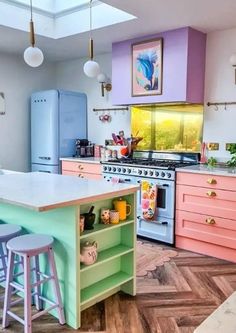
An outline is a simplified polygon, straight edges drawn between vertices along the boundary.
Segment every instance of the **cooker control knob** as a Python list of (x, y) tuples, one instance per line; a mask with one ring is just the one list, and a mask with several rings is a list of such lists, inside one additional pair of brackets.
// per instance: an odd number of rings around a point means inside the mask
[(104, 166), (103, 169), (105, 171), (107, 171), (107, 166)]
[(126, 168), (123, 168), (122, 171), (124, 173), (126, 173)]
[(121, 168), (120, 167), (116, 170), (119, 172), (121, 172)]
[(142, 175), (142, 170), (138, 170), (138, 174), (141, 175)]
[(111, 171), (113, 169), (110, 167), (108, 167), (108, 171)]
[(129, 174), (131, 173), (131, 169), (129, 167), (128, 170), (127, 170)]
[(148, 171), (146, 170), (144, 170), (144, 175), (147, 175), (148, 173)]
[(149, 175), (152, 176), (153, 176), (153, 171), (149, 171)]
[(165, 177), (165, 173), (163, 172), (161, 172), (161, 177)]
[(159, 172), (157, 171), (155, 171), (155, 176), (158, 177), (159, 176)]
[(170, 178), (171, 178), (171, 173), (167, 173), (167, 177)]
[(114, 167), (112, 168), (113, 172), (116, 172), (116, 167)]

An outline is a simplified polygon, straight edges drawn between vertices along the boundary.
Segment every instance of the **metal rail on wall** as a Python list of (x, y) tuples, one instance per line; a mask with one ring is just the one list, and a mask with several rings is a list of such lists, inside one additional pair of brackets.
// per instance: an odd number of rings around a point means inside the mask
[(226, 110), (228, 105), (236, 105), (236, 102), (208, 102), (207, 104), (208, 108), (210, 106), (215, 106), (216, 112), (219, 108), (219, 106), (224, 106), (225, 111)]
[(124, 107), (122, 108), (101, 108), (97, 109), (99, 108), (95, 108), (94, 107), (93, 112), (98, 112), (113, 111), (129, 111), (129, 107)]

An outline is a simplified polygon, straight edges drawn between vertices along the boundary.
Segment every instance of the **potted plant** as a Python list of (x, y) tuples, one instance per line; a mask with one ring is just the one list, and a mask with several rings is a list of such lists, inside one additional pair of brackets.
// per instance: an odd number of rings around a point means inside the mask
[(228, 161), (227, 162), (227, 166), (232, 167), (236, 167), (236, 144), (230, 144), (228, 151), (229, 151), (231, 155), (231, 159)]

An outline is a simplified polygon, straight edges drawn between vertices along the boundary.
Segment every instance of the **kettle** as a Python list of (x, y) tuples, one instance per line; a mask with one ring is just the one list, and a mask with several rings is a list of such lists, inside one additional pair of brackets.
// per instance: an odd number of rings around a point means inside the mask
[(97, 243), (96, 241), (90, 242), (88, 241), (81, 245), (80, 262), (81, 262), (85, 265), (91, 265), (96, 262), (97, 258)]

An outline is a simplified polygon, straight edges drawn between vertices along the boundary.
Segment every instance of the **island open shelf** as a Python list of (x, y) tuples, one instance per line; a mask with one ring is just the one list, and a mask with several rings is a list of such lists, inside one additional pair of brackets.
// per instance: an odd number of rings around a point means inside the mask
[[(0, 179), (1, 194), (0, 199), (0, 218), (6, 223), (20, 225), (23, 229), (23, 233), (38, 233), (51, 235), (54, 239), (54, 248), (57, 271), (67, 324), (77, 330), (81, 325), (81, 311), (119, 291), (132, 295), (136, 295), (136, 279), (135, 272), (136, 250), (136, 192), (139, 188), (135, 185), (115, 184), (110, 184), (104, 181), (81, 180), (71, 176), (51, 175), (39, 173), (30, 173), (28, 174), (2, 175)], [(132, 211), (127, 220), (113, 225), (100, 224), (100, 210), (105, 207), (113, 210), (113, 200), (121, 197), (131, 205)], [(85, 241), (96, 241), (98, 245), (98, 259), (93, 265), (87, 266), (80, 263), (80, 253), (81, 247)], [(88, 212), (91, 205), (95, 206), (94, 211), (96, 218), (93, 230), (87, 230), (80, 234), (80, 214)], [(43, 295), (50, 299), (54, 300), (54, 292), (49, 283), (47, 287), (43, 289)], [(40, 259), (40, 270), (47, 272), (48, 266), (47, 261), (43, 255)], [(57, 312), (53, 310), (52, 314), (57, 317)]]

